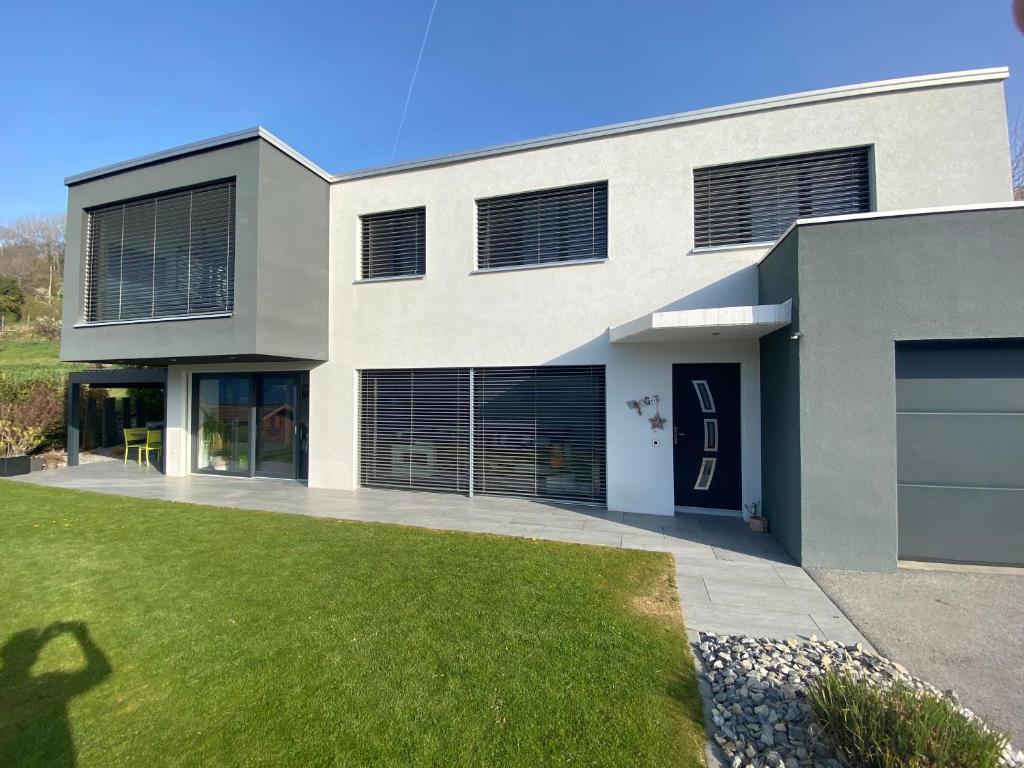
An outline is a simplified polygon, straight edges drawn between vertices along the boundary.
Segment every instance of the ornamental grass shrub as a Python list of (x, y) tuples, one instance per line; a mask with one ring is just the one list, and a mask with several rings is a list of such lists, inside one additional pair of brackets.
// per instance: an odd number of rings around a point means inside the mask
[(977, 719), (969, 719), (949, 700), (896, 682), (890, 688), (881, 688), (867, 680), (855, 678), (848, 674), (830, 672), (821, 676), (808, 690), (808, 700), (815, 718), (823, 730), (824, 737), (849, 764), (873, 768), (998, 768), (1006, 737)]

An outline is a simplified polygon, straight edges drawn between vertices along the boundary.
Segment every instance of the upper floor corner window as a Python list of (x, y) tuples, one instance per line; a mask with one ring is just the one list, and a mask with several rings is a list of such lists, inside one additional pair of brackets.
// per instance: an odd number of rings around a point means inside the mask
[(869, 147), (855, 147), (694, 169), (694, 243), (697, 248), (774, 241), (798, 218), (859, 213), (871, 210)]
[(230, 312), (233, 308), (235, 229), (235, 181), (231, 179), (96, 207), (87, 211), (88, 229), (85, 270), (85, 320), (89, 323), (182, 317)]
[(425, 275), (425, 207), (364, 215), (361, 218), (361, 279), (369, 279)]
[(563, 262), (607, 258), (608, 184), (603, 181), (594, 183), (482, 199), (477, 201), (477, 268), (482, 269), (539, 265)]

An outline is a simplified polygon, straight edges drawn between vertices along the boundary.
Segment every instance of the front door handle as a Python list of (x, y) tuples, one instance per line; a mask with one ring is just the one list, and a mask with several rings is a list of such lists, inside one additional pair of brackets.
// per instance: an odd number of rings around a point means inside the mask
[(685, 437), (685, 433), (681, 433), (678, 431), (678, 427), (673, 426), (673, 443), (678, 445), (678, 439), (681, 435)]

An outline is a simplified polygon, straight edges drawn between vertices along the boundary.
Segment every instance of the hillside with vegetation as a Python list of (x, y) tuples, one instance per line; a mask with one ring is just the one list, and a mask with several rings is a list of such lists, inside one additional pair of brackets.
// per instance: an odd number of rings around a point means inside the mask
[(59, 343), (63, 290), (64, 240), (64, 214), (20, 218), (0, 226), (0, 457), (18, 456), (61, 446), (64, 429), (65, 373), (77, 366), (59, 363)]

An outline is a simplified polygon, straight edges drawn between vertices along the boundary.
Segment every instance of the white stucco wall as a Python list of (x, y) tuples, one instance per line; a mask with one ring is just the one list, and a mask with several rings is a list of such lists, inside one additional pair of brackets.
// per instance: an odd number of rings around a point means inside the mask
[[(757, 341), (610, 345), (606, 330), (654, 310), (756, 304), (756, 263), (765, 251), (755, 248), (694, 252), (692, 171), (699, 166), (855, 145), (873, 146), (875, 205), (880, 210), (1007, 200), (1011, 194), (1002, 83), (989, 82), (891, 93), (765, 111), (333, 184), (331, 192), (331, 302), (330, 361), (311, 372), (310, 486), (350, 488), (357, 484), (357, 371), (362, 368), (571, 364), (607, 365), (608, 419), (608, 505), (613, 509), (671, 514), (673, 509), (671, 423), (655, 448), (647, 422), (625, 408), (625, 400), (653, 392), (662, 397), (664, 415), (671, 415), (671, 365), (686, 362), (740, 362), (742, 370), (743, 501), (760, 500), (760, 403)], [(484, 274), (475, 273), (475, 198), (599, 180), (609, 181), (608, 261), (599, 263)], [(418, 280), (358, 283), (359, 215), (422, 205), (427, 207), (426, 275)]]
[[(624, 402), (643, 394), (660, 394), (663, 416), (672, 417), (671, 365), (689, 362), (738, 362), (741, 366), (743, 503), (760, 500), (760, 409), (758, 340), (610, 345), (606, 330), (655, 310), (756, 304), (756, 266), (764, 248), (693, 251), (692, 174), (695, 167), (854, 145), (872, 145), (876, 210), (1010, 200), (1009, 158), (1002, 84), (989, 81), (837, 99), (735, 115), (639, 132), (334, 183), (330, 191), (330, 278), (329, 362), (310, 369), (310, 486), (350, 488), (357, 486), (357, 371), (364, 368), (573, 364), (604, 364), (608, 375), (608, 502), (611, 509), (672, 514), (673, 506), (671, 426), (657, 435)], [(599, 180), (609, 181), (607, 262), (483, 274), (475, 273), (475, 199), (483, 197)], [(427, 209), (427, 274), (419, 280), (358, 283), (359, 215), (422, 205)], [(171, 366), (168, 373), (167, 473), (186, 474), (190, 466), (189, 413), (193, 371), (294, 370), (304, 366), (256, 364)]]

